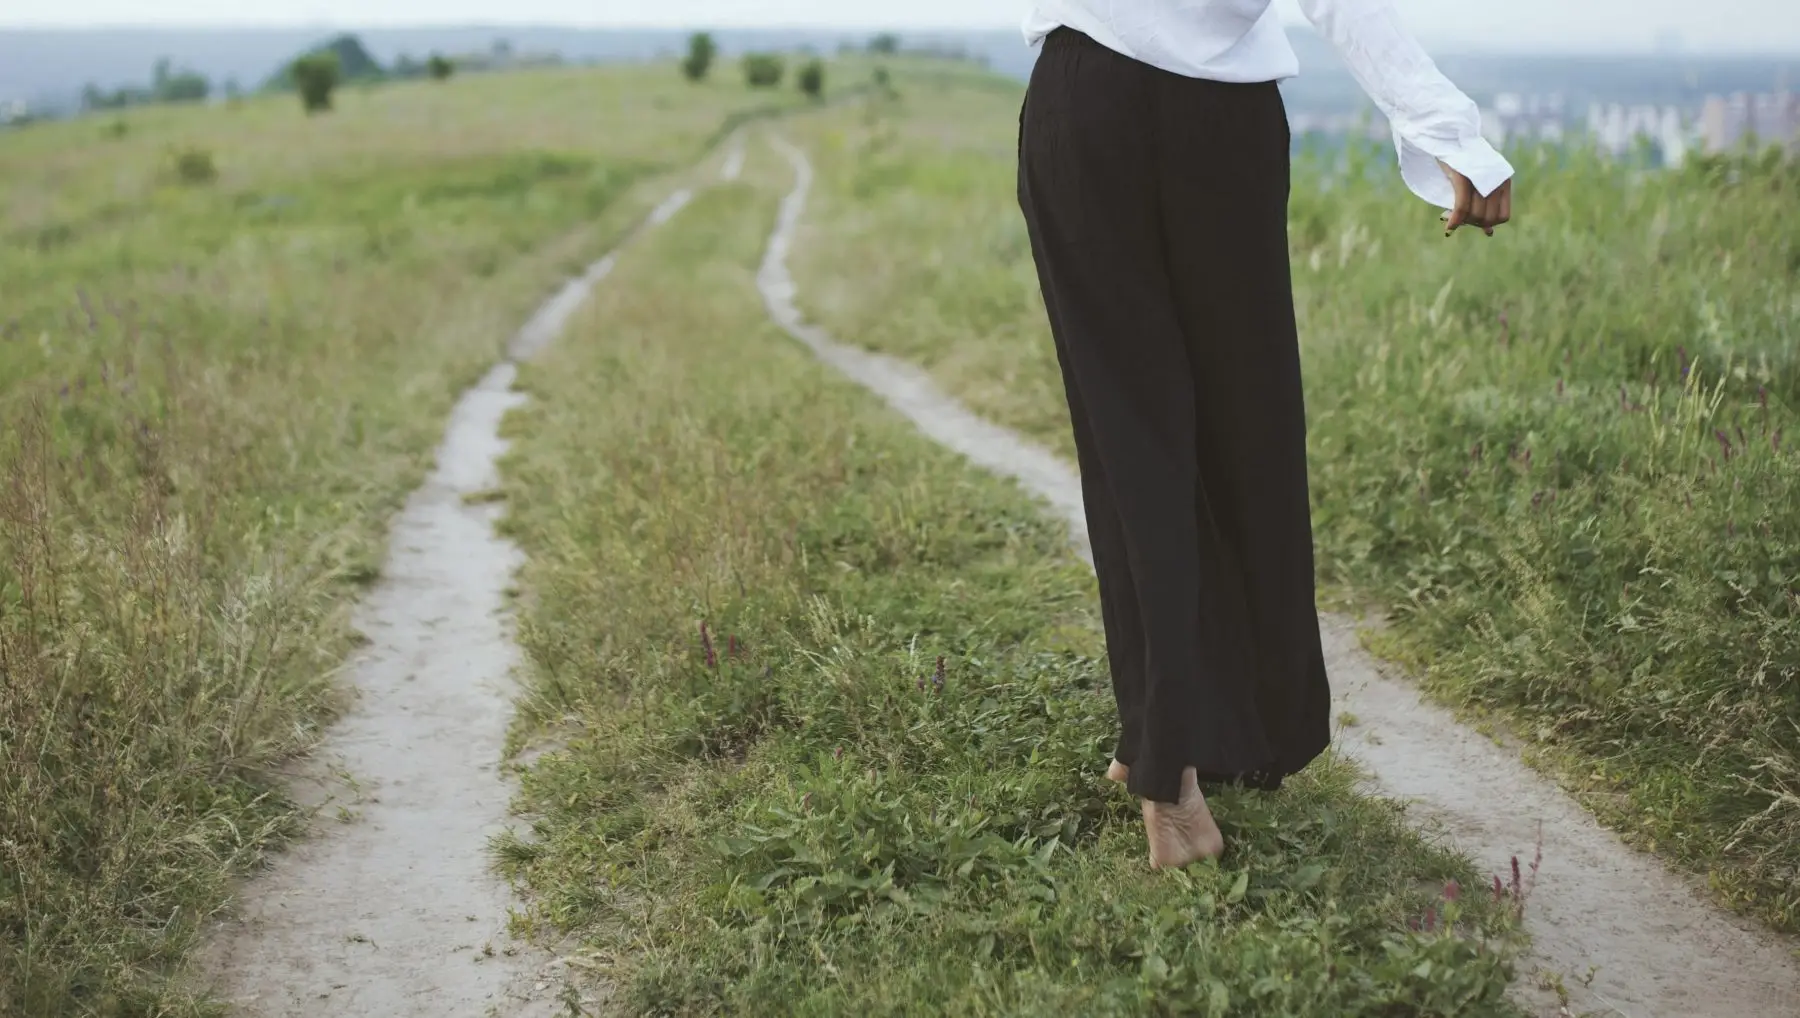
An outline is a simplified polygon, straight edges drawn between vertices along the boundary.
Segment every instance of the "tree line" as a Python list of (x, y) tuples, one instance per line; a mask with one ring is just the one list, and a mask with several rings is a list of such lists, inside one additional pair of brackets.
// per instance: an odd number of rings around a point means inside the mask
[[(383, 66), (355, 35), (345, 34), (328, 40), (287, 63), (259, 87), (264, 92), (299, 91), (308, 109), (329, 108), (329, 96), (338, 84), (429, 78), (439, 80), (451, 78), (461, 67), (485, 68), (511, 59), (512, 47), (505, 39), (495, 41), (491, 54), (470, 54), (451, 56), (434, 52), (421, 59), (410, 54), (400, 54), (391, 66)], [(236, 79), (228, 79), (220, 90), (207, 76), (190, 68), (178, 67), (166, 56), (155, 63), (149, 84), (104, 89), (91, 83), (83, 90), (82, 105), (86, 110), (109, 110), (149, 104), (203, 102), (220, 93), (229, 100), (244, 93)]]

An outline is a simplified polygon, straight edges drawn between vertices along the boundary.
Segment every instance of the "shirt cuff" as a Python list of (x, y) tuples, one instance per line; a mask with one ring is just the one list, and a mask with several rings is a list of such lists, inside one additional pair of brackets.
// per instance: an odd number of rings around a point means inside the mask
[(1455, 145), (1432, 146), (1441, 151), (1429, 151), (1404, 137), (1396, 129), (1395, 140), (1403, 180), (1415, 195), (1441, 208), (1449, 209), (1455, 206), (1453, 187), (1438, 164), (1439, 160), (1468, 178), (1482, 197), (1488, 196), (1514, 175), (1514, 168), (1490, 143), (1478, 138)]

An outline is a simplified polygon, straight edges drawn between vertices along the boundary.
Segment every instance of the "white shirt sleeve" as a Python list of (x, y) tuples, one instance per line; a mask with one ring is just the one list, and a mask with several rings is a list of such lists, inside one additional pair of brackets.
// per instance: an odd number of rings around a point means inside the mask
[(1438, 159), (1468, 178), (1484, 197), (1514, 175), (1513, 166), (1481, 136), (1479, 111), (1474, 102), (1445, 77), (1403, 26), (1390, 0), (1299, 0), (1307, 19), (1337, 48), (1355, 78), (1392, 125), (1403, 180), (1416, 195), (1445, 209), (1454, 206), (1453, 188), (1437, 164)]

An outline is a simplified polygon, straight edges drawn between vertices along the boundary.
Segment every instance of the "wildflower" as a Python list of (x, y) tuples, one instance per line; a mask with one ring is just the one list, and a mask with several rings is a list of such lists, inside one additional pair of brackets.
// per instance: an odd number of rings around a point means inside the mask
[(1680, 374), (1683, 380), (1687, 379), (1690, 369), (1690, 361), (1685, 346), (1678, 346), (1677, 350), (1680, 364)]
[(833, 748), (833, 759), (841, 761), (844, 752), (843, 747), (840, 745)]
[(1733, 446), (1729, 439), (1723, 430), (1715, 429), (1715, 436), (1721, 447), (1723, 457), (1727, 462), (1731, 459), (1733, 452)]
[(703, 619), (699, 626), (699, 630), (706, 666), (710, 669), (717, 669), (717, 657), (707, 624)]
[(940, 691), (944, 688), (946, 667), (945, 658), (942, 656), (937, 656), (936, 665), (932, 679), (933, 685), (936, 690)]
[(1443, 890), (1443, 896), (1444, 900), (1452, 902), (1459, 900), (1460, 894), (1460, 884), (1453, 879), (1447, 882)]

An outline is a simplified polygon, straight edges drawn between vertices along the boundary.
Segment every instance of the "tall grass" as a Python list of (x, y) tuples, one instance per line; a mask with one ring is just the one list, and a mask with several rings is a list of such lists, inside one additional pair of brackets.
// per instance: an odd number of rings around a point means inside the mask
[(510, 525), (528, 551), (521, 636), (536, 671), (521, 738), (546, 747), (524, 782), (536, 838), (507, 843), (502, 854), (537, 890), (529, 922), (582, 936), (573, 964), (603, 970), (610, 1012), (635, 1015), (1513, 1014), (1502, 998), (1516, 947), (1508, 911), (1483, 894), (1446, 904), (1446, 882), (1475, 880), (1462, 863), (1408, 832), (1396, 808), (1356, 796), (1348, 767), (1321, 762), (1276, 796), (1218, 794), (1213, 807), (1234, 846), (1224, 863), (1166, 875), (1149, 871), (1136, 803), (1101, 777), (1114, 733), (1092, 577), (1068, 550), (1065, 533), (1020, 492), (938, 448), (769, 325), (751, 280), (787, 168), (765, 149), (751, 156), (742, 186), (712, 190), (626, 255), (563, 342), (523, 375), (534, 400), (508, 424), (517, 444), (506, 465)]
[[(301, 820), (277, 781), (280, 761), (313, 741), (336, 705), (332, 672), (351, 642), (346, 606), (380, 571), (383, 522), (424, 470), (454, 396), (488, 366), (541, 294), (638, 214), (633, 182), (687, 160), (728, 120), (768, 104), (738, 88), (692, 87), (663, 68), (490, 76), (438, 86), (407, 85), (344, 96), (334, 117), (306, 119), (285, 100), (217, 109), (149, 109), (125, 114), (126, 132), (81, 119), (6, 135), (0, 158), (0, 1014), (196, 1014), (209, 1006), (171, 978), (239, 877)], [(184, 186), (167, 171), (169, 151), (210, 152), (217, 170), (207, 187)]]
[[(1301, 160), (1292, 197), (1291, 239), (1307, 376), (1315, 520), (1321, 575), (1340, 601), (1385, 612), (1394, 623), (1381, 648), (1409, 663), (1432, 692), (1520, 735), (1536, 760), (1628, 837), (1708, 876), (1720, 899), (1789, 929), (1800, 928), (1800, 478), (1792, 447), (1800, 388), (1800, 167), (1755, 156), (1701, 161), (1680, 172), (1648, 175), (1581, 152), (1520, 152), (1519, 219), (1494, 238), (1441, 235), (1433, 211), (1402, 191), (1385, 151), (1356, 150), (1346, 166)], [(901, 80), (902, 100), (816, 120), (809, 137), (824, 180), (797, 270), (811, 309), (842, 336), (919, 361), (968, 403), (1071, 454), (1060, 382), (1012, 189), (1018, 95)]]

